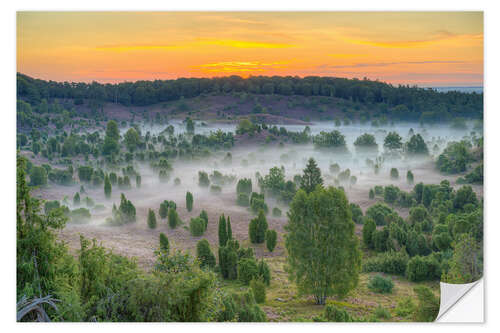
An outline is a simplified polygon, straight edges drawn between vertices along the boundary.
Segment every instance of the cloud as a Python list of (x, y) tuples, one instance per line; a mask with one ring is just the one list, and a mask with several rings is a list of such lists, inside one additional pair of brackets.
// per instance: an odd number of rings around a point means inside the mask
[(346, 68), (353, 68), (376, 67), (383, 67), (399, 65), (412, 65), (435, 64), (463, 64), (466, 62), (460, 61), (446, 60), (438, 61), (429, 60), (427, 61), (415, 61), (393, 62), (388, 62), (366, 63), (357, 63), (350, 65), (331, 65), (325, 64), (317, 66), (318, 69), (325, 69)]
[(224, 62), (220, 62), (204, 64), (193, 67), (199, 69), (203, 72), (218, 72), (222, 73), (227, 72), (261, 72), (269, 70), (283, 69), (288, 62), (268, 62), (270, 63), (255, 61), (228, 61)]
[(251, 49), (262, 48), (266, 49), (281, 48), (287, 48), (295, 46), (290, 44), (254, 41), (234, 40), (224, 40), (200, 40), (176, 44), (142, 44), (104, 45), (95, 47), (97, 50), (110, 51), (139, 51), (172, 50), (201, 47), (202, 46), (217, 46), (233, 48), (242, 48)]

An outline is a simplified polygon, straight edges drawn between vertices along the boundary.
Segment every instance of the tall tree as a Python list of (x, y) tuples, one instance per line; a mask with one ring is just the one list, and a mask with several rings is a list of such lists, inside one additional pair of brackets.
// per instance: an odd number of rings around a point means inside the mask
[(219, 246), (221, 247), (226, 245), (228, 238), (227, 232), (226, 221), (224, 214), (219, 218), (218, 230), (219, 242)]
[(229, 215), (227, 218), (227, 234), (226, 232), (227, 238), (228, 240), (232, 239), (232, 229)]
[(297, 284), (300, 293), (314, 295), (317, 304), (325, 304), (326, 297), (331, 295), (344, 296), (357, 285), (361, 263), (361, 253), (358, 247), (358, 240), (354, 232), (354, 224), (348, 201), (343, 191), (334, 187), (324, 188), (319, 187), (309, 194), (302, 190), (298, 191), (291, 204), (288, 223), (285, 228), (288, 233), (285, 237), (285, 244), (288, 254), (289, 279)]
[(319, 185), (322, 186), (323, 184), (323, 180), (321, 176), (321, 171), (317, 165), (316, 162), (313, 158), (310, 158), (301, 178), (301, 183), (300, 188), (304, 190), (305, 192), (310, 193)]

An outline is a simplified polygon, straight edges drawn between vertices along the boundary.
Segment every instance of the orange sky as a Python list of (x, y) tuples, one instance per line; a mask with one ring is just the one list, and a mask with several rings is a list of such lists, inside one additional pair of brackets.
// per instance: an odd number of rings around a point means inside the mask
[(193, 77), (269, 75), (363, 77), (395, 83), (414, 84), (425, 86), (483, 86), (483, 14), (479, 12), (17, 12), (17, 71), (39, 78), (59, 81), (112, 82)]

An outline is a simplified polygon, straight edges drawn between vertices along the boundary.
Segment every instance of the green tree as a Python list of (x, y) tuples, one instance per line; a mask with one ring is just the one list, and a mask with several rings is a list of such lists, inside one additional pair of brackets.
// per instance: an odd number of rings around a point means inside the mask
[(260, 210), (258, 216), (250, 221), (249, 228), (249, 236), (252, 243), (258, 243), (256, 244), (262, 243), (264, 242), (266, 233), (268, 226), (268, 224), (263, 210)]
[(155, 229), (157, 225), (156, 216), (153, 210), (151, 209), (149, 209), (148, 214), (147, 222), (150, 229)]
[(170, 227), (171, 228), (173, 229), (177, 227), (180, 223), (181, 222), (177, 212), (173, 207), (169, 208), (168, 217), (168, 223)]
[(167, 217), (169, 206), (169, 202), (165, 200), (165, 201), (160, 204), (159, 212), (159, 216), (163, 219), (165, 219)]
[(408, 170), (407, 173), (407, 177), (406, 175), (407, 182), (409, 185), (413, 185), (414, 181), (414, 176), (411, 170)]
[(456, 243), (454, 245), (453, 252), (453, 256), (449, 263), (450, 267), (448, 273), (444, 275), (444, 281), (450, 283), (470, 283), (478, 280), (482, 275), (483, 268), (482, 251), (481, 247), (473, 236), (469, 233), (468, 233), (458, 235)]
[(197, 252), (197, 257), (200, 263), (200, 267), (204, 268), (202, 267), (214, 268), (216, 264), (216, 260), (215, 256), (212, 251), (211, 251), (209, 242), (205, 239), (201, 239), (197, 244), (196, 250)]
[(396, 150), (402, 148), (402, 139), (400, 135), (396, 132), (391, 132), (385, 137), (384, 142), (384, 147), (390, 150)]
[(322, 186), (323, 184), (323, 180), (321, 176), (321, 169), (317, 166), (316, 161), (312, 158), (310, 158), (301, 178), (301, 183), (300, 188), (308, 193), (313, 192), (317, 185)]
[(299, 189), (291, 204), (288, 223), (285, 228), (288, 233), (285, 238), (285, 245), (288, 252), (287, 262), (289, 269), (289, 279), (297, 284), (300, 293), (314, 295), (317, 304), (324, 304), (327, 296), (333, 295), (344, 296), (357, 285), (361, 263), (361, 253), (358, 247), (358, 241), (354, 231), (355, 226), (352, 217), (348, 201), (343, 191), (332, 187), (326, 189), (318, 188), (309, 194)]
[(159, 240), (160, 238), (160, 250), (163, 251), (168, 254), (169, 252), (169, 241), (167, 237), (164, 233), (160, 233)]
[(230, 218), (228, 215), (227, 220), (227, 224), (226, 222), (227, 228), (227, 233), (226, 231), (227, 238), (228, 240), (232, 239), (232, 230)]
[(273, 252), (277, 242), (277, 232), (274, 230), (267, 230), (265, 236), (266, 241), (266, 245), (267, 249), (271, 252)]
[(34, 166), (32, 169), (30, 177), (30, 185), (33, 186), (43, 186), (47, 184), (47, 173), (46, 169), (40, 166)]
[(111, 196), (112, 190), (112, 186), (108, 175), (106, 175), (104, 181), (104, 189), (105, 197), (109, 199)]
[(137, 132), (135, 128), (131, 127), (127, 131), (124, 136), (124, 142), (127, 148), (130, 152), (134, 152), (139, 144), (140, 144), (140, 136), (138, 132)]
[(226, 223), (226, 220), (224, 214), (219, 218), (218, 228), (219, 246), (221, 247), (225, 246), (228, 239)]
[(104, 141), (103, 150), (104, 155), (108, 155), (119, 152), (119, 139), (120, 137), (117, 123), (113, 120), (110, 120), (107, 124), (106, 132)]
[(417, 309), (415, 313), (414, 320), (420, 322), (431, 322), (435, 320), (439, 312), (440, 304), (439, 298), (434, 295), (432, 291), (428, 287), (424, 286), (418, 286), (414, 288), (414, 292), (416, 293), (418, 298), (418, 302)]
[(191, 192), (187, 192), (186, 195), (186, 206), (188, 211), (191, 212), (193, 208), (193, 196)]
[(80, 204), (80, 196), (78, 192), (76, 192), (73, 198), (73, 205), (75, 206), (79, 206)]
[(416, 134), (411, 137), (409, 141), (405, 144), (406, 148), (406, 152), (411, 155), (428, 155), (429, 153), (428, 148), (423, 138), (422, 138), (420, 134)]

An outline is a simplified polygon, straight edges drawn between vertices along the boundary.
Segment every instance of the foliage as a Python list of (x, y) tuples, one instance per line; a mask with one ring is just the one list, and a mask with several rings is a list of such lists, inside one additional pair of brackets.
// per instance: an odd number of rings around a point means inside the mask
[(267, 230), (265, 235), (266, 245), (267, 249), (272, 253), (276, 245), (277, 239), (277, 232), (274, 230)]
[(378, 226), (387, 224), (385, 217), (395, 212), (391, 208), (384, 204), (380, 203), (376, 203), (368, 208), (365, 213), (365, 216), (368, 217), (372, 218)]
[(414, 288), (414, 292), (416, 293), (418, 298), (418, 302), (415, 313), (414, 320), (421, 322), (430, 322), (435, 320), (438, 314), (440, 305), (439, 298), (435, 296), (429, 288), (424, 286), (418, 286)]
[(171, 229), (175, 229), (176, 227), (182, 223), (182, 222), (175, 208), (171, 207), (170, 206), (168, 213), (168, 223)]
[(265, 303), (266, 299), (266, 284), (260, 279), (255, 279), (255, 278), (250, 281), (250, 287), (254, 295), (255, 299), (256, 302), (260, 304), (261, 303)]
[(470, 143), (463, 141), (458, 142), (451, 142), (444, 150), (439, 156), (436, 162), (436, 166), (440, 171), (445, 173), (454, 174), (466, 171), (466, 170), (473, 159), (471, 153), (469, 152), (470, 148)]
[(196, 249), (197, 257), (202, 268), (207, 267), (212, 269), (214, 268), (216, 264), (216, 260), (215, 256), (212, 251), (211, 251), (209, 242), (205, 239), (201, 239), (197, 244)]
[(167, 237), (164, 233), (160, 233), (159, 239), (160, 241), (160, 250), (168, 254), (170, 249), (169, 241)]
[(257, 217), (251, 220), (249, 226), (249, 233), (250, 241), (253, 243), (258, 243), (256, 244), (262, 243), (264, 242), (268, 225), (265, 215), (263, 210), (260, 210)]
[(189, 228), (192, 236), (197, 237), (202, 236), (206, 229), (206, 224), (205, 220), (199, 217), (195, 217), (197, 218), (191, 218)]
[(409, 141), (405, 144), (405, 148), (406, 152), (410, 155), (424, 155), (424, 156), (429, 154), (428, 148), (425, 142), (420, 134), (416, 134), (411, 137)]
[(287, 258), (289, 279), (297, 284), (299, 291), (303, 294), (313, 294), (318, 304), (324, 304), (327, 296), (332, 295), (344, 296), (357, 285), (359, 272), (361, 264), (361, 254), (358, 248), (358, 240), (354, 233), (354, 225), (348, 201), (343, 191), (332, 187), (325, 189), (319, 187), (309, 194), (299, 189), (291, 204), (288, 223), (284, 229), (288, 232), (285, 243), (288, 254)]
[(149, 228), (151, 229), (155, 229), (157, 225), (157, 222), (155, 212), (151, 209), (149, 209), (148, 214), (147, 223)]
[(321, 176), (321, 171), (317, 165), (315, 160), (312, 158), (310, 158), (305, 169), (303, 170), (303, 174), (301, 178), (301, 183), (300, 188), (306, 192), (311, 193), (318, 186), (323, 186), (323, 180)]
[(192, 193), (188, 191), (186, 194), (186, 205), (188, 212), (191, 212), (193, 207), (193, 197)]
[(391, 278), (389, 277), (385, 277), (379, 274), (376, 275), (371, 277), (367, 285), (370, 290), (374, 292), (381, 293), (392, 293), (392, 288), (393, 290), (394, 284)]
[(406, 276), (410, 281), (417, 282), (428, 280), (440, 279), (441, 275), (441, 268), (439, 263), (434, 256), (430, 256), (422, 257), (418, 255), (411, 258), (408, 262), (406, 272)]
[(405, 274), (409, 258), (408, 254), (404, 250), (396, 251), (392, 251), (381, 253), (373, 257), (366, 259), (363, 263), (363, 272), (382, 272), (388, 274), (404, 275)]
[(258, 276), (258, 266), (256, 260), (253, 258), (241, 258), (238, 262), (237, 268), (238, 274), (238, 280), (244, 284), (247, 285), (251, 282), (250, 281)]

